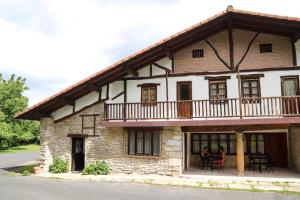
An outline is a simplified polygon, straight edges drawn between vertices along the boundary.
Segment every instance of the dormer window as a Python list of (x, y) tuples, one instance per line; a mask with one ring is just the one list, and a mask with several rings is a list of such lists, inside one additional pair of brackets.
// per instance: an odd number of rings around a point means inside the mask
[(272, 44), (261, 44), (259, 45), (260, 49), (260, 53), (272, 53)]
[(193, 50), (192, 51), (192, 58), (199, 58), (204, 57), (204, 54), (203, 49), (195, 49)]

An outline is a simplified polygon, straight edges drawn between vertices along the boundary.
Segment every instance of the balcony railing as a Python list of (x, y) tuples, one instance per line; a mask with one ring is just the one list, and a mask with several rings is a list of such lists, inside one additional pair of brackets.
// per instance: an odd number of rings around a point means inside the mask
[(167, 102), (143, 103), (119, 103), (105, 104), (105, 118), (107, 121), (112, 120), (140, 120), (179, 119), (214, 118), (226, 118), (230, 117), (235, 118), (268, 117), (299, 116), (300, 116), (300, 96), (285, 96), (283, 97), (273, 97), (239, 98), (220, 99), (208, 100), (171, 101)]

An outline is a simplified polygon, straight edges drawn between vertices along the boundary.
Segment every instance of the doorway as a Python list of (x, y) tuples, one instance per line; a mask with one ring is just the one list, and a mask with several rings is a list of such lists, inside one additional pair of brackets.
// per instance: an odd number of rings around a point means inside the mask
[(265, 152), (271, 156), (272, 161), (272, 165), (276, 167), (287, 167), (287, 142), (286, 133), (269, 133), (265, 134)]
[(84, 161), (85, 157), (84, 152), (84, 138), (72, 138), (72, 171), (80, 171), (84, 169)]
[(192, 102), (189, 100), (192, 100), (192, 82), (190, 81), (187, 81), (183, 82), (177, 82), (177, 98), (178, 104), (177, 102), (178, 117), (181, 118), (191, 118), (192, 116)]
[[(289, 76), (285, 77), (281, 77), (282, 89), (282, 96), (291, 97), (299, 95), (299, 77), (297, 76)], [(283, 114), (288, 115), (298, 114), (299, 112), (299, 101), (300, 99), (296, 98), (283, 98), (282, 101), (282, 106)]]

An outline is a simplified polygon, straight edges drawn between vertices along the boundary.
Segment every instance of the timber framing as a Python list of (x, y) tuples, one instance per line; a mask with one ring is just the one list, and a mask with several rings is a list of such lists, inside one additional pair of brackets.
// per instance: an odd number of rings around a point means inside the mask
[(235, 70), (238, 70), (239, 67), (242, 62), (243, 62), (247, 55), (253, 43), (260, 33), (258, 31), (253, 37), (251, 41), (250, 41), (244, 54), (238, 63), (235, 67)]
[(205, 76), (204, 79), (207, 80), (213, 81), (222, 80), (226, 80), (231, 78), (231, 76)]
[(230, 62), (230, 69), (233, 70), (234, 70), (234, 56), (233, 37), (232, 24), (232, 20), (231, 16), (228, 20), (227, 24), (228, 26), (228, 34), (229, 46)]
[[(237, 28), (262, 33), (266, 33), (288, 37), (292, 38), (292, 41), (297, 41), (300, 37), (300, 18), (292, 18), (281, 16), (260, 13), (238, 10), (232, 8), (224, 11), (210, 18), (152, 45), (132, 55), (125, 58), (118, 62), (71, 86), (35, 105), (17, 114), (15, 118), (22, 119), (39, 120), (41, 115), (37, 113), (44, 113), (47, 117), (52, 112), (64, 106), (66, 103), (64, 99), (66, 98), (72, 101), (84, 96), (100, 87), (107, 85), (112, 82), (120, 79), (129, 74), (137, 77), (137, 70), (166, 57), (172, 60), (172, 73), (168, 74), (170, 78), (174, 70), (174, 64), (173, 53), (197, 41), (203, 40), (216, 33), (223, 30), (228, 30)], [(233, 62), (234, 63), (233, 59), (230, 59), (230, 64), (224, 63), (226, 67), (230, 70)], [(236, 70), (242, 61), (242, 60), (235, 67)], [(108, 93), (105, 98), (108, 99)]]
[[(178, 77), (194, 75), (195, 76), (212, 75), (231, 74), (236, 74), (236, 72), (234, 71), (221, 71), (219, 72), (196, 72), (178, 73), (168, 74), (168, 77)], [(300, 70), (300, 67), (294, 67), (290, 66), (292, 67), (273, 68), (266, 68), (252, 69), (240, 70), (241, 73), (252, 72), (257, 72), (274, 71), (278, 71), (283, 70), (287, 71), (294, 70)], [(167, 76), (165, 75), (154, 75), (156, 76), (148, 77), (149, 76), (141, 77), (131, 77), (123, 78), (123, 80), (139, 80), (148, 79), (163, 78)]]
[(118, 94), (111, 98), (111, 100), (115, 100), (116, 99), (122, 95), (124, 95), (126, 93), (123, 91), (119, 93)]
[(153, 63), (153, 65), (167, 72), (171, 72), (171, 70), (156, 63)]
[(226, 67), (230, 70), (231, 70), (231, 68), (226, 61), (223, 60), (219, 54), (216, 48), (206, 39), (203, 40), (207, 43), (207, 44), (213, 51), (216, 56), (224, 65)]

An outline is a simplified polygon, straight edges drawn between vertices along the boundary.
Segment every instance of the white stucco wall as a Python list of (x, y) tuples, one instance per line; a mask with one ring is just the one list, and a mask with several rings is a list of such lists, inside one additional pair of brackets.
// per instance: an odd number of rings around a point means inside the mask
[(124, 96), (122, 95), (113, 100), (111, 99), (113, 98), (119, 94), (124, 91), (124, 82), (123, 80), (121, 81), (116, 81), (110, 84), (109, 87), (109, 99), (108, 103), (123, 103), (124, 101)]
[(54, 120), (57, 120), (73, 113), (73, 106), (67, 105), (51, 113), (51, 117), (52, 116)]
[(75, 101), (75, 112), (97, 101), (98, 101), (99, 97), (99, 93), (97, 92), (92, 92), (80, 98)]

